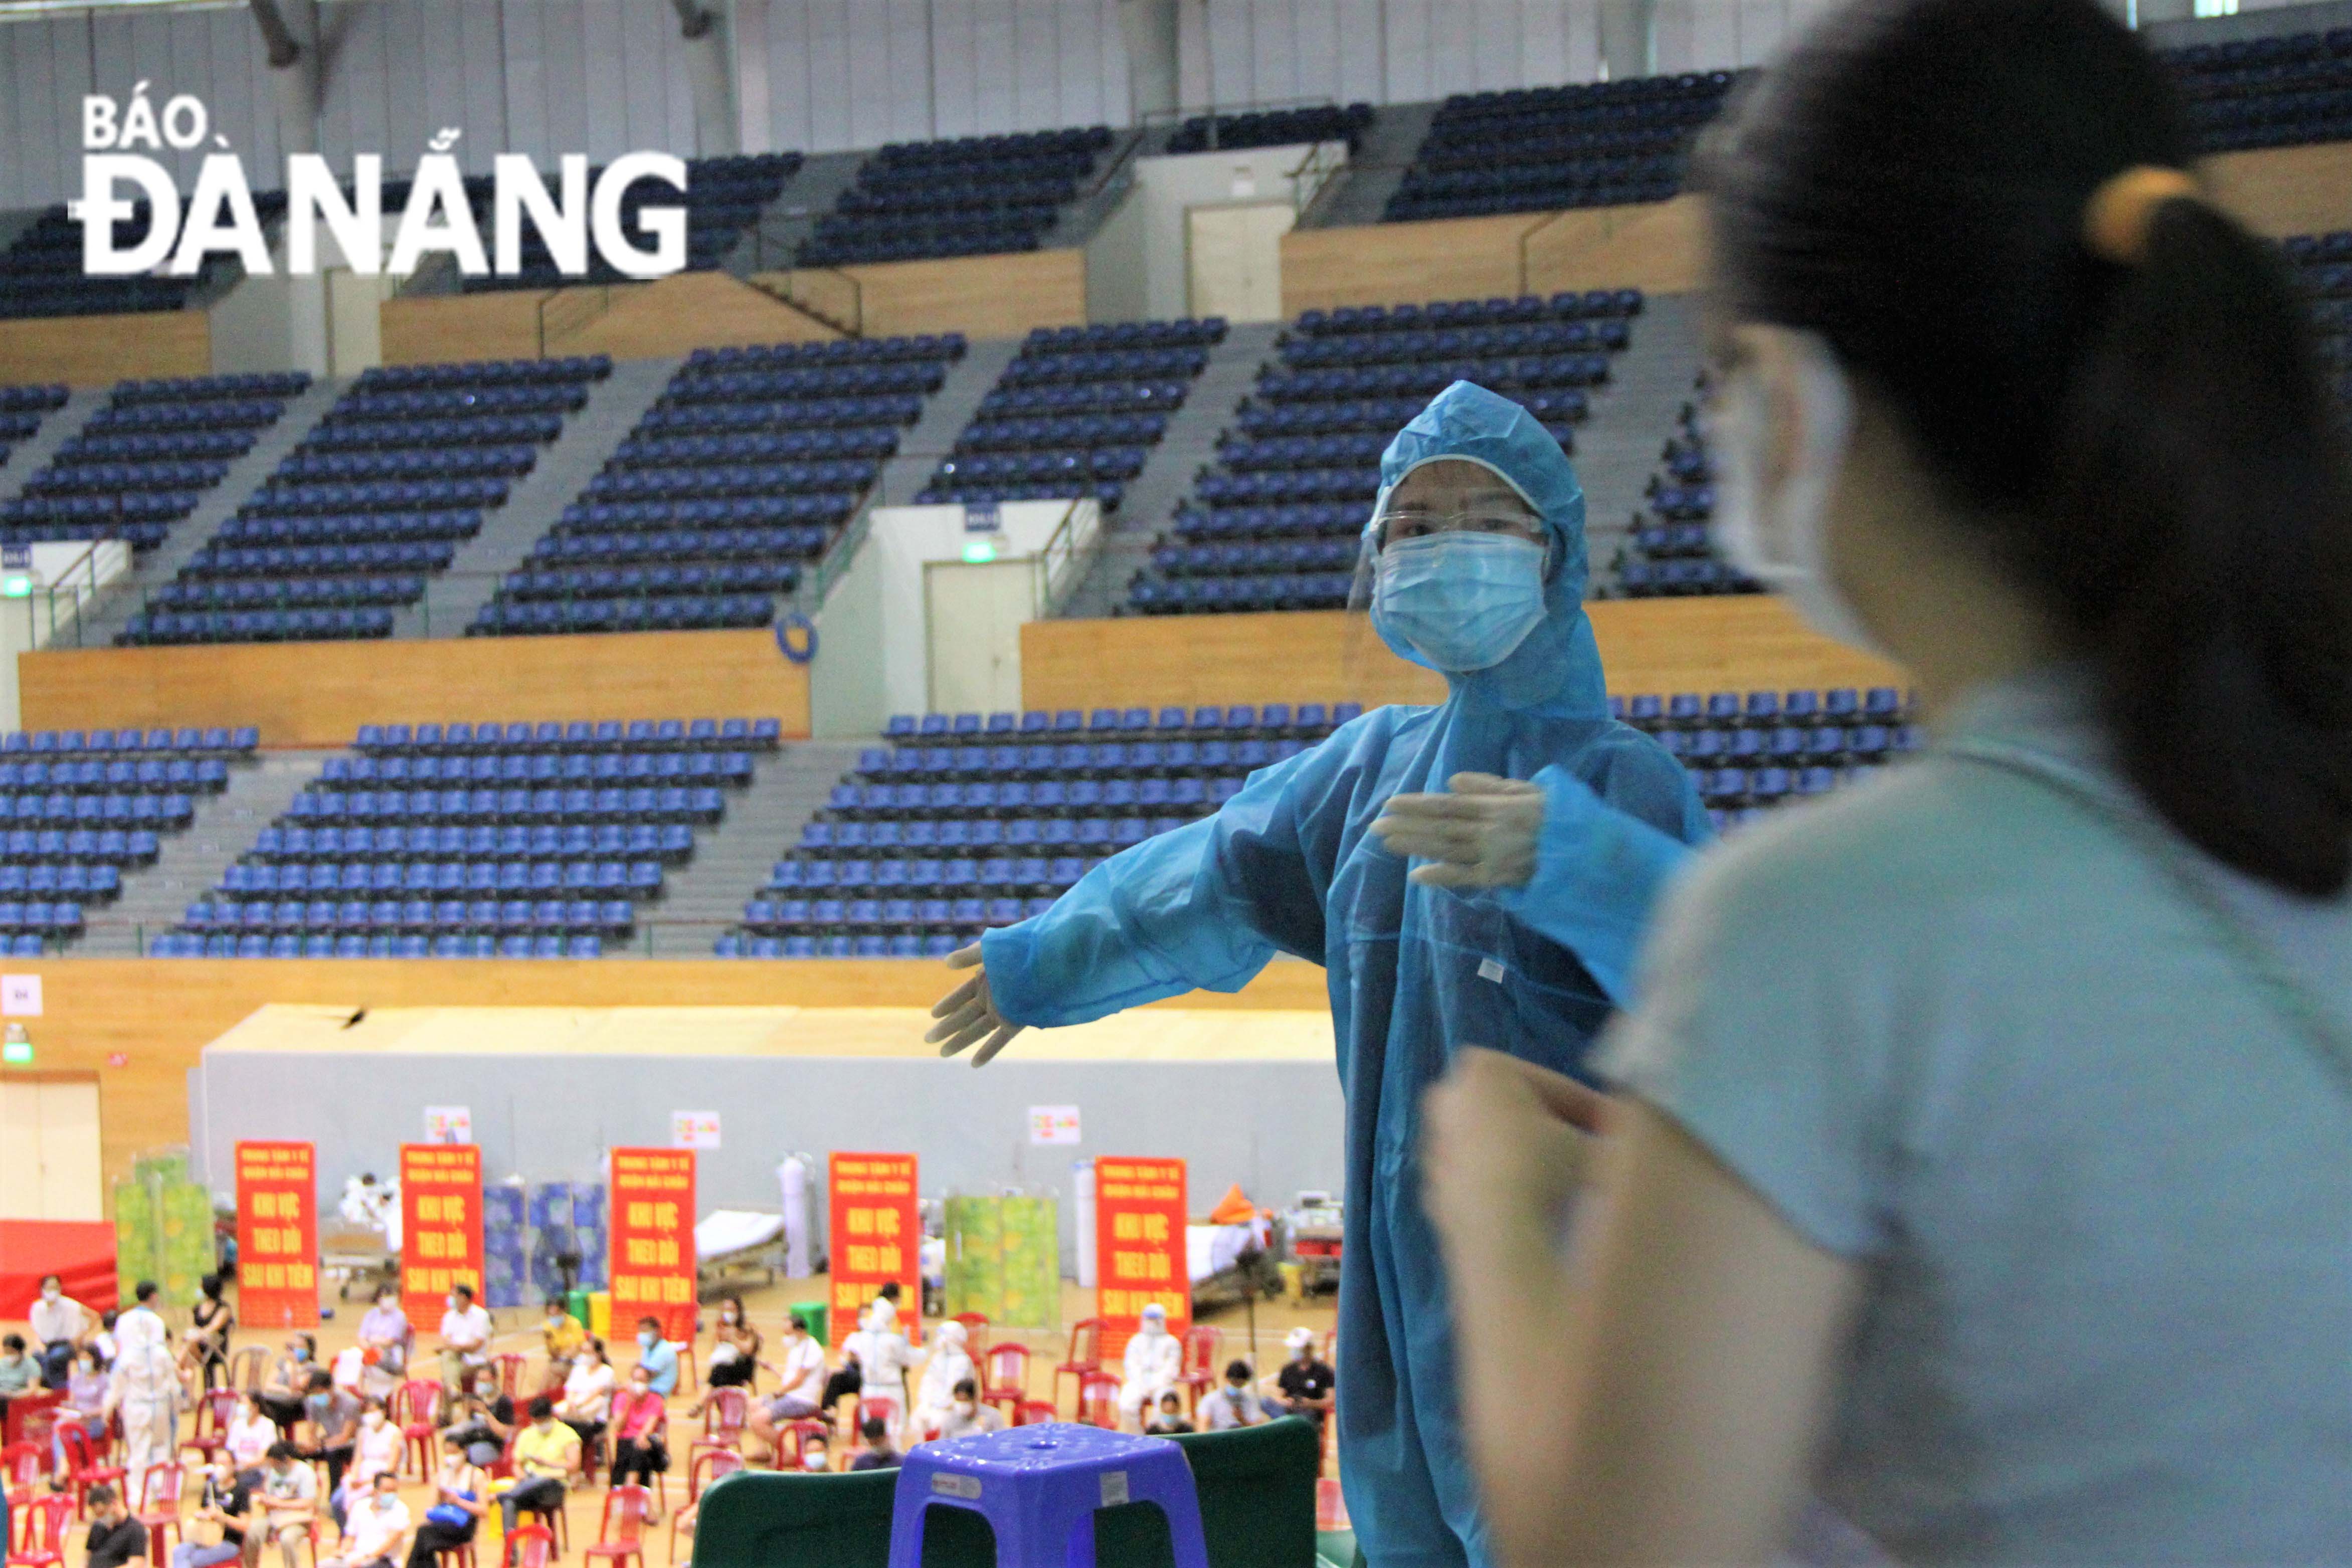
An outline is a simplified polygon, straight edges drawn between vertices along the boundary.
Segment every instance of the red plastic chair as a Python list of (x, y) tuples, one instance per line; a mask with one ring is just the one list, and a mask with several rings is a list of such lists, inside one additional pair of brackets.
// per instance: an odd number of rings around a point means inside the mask
[(784, 1440), (780, 1444), (778, 1458), (782, 1461), (788, 1448), (791, 1467), (796, 1470), (803, 1469), (806, 1453), (812, 1443), (824, 1445), (829, 1454), (833, 1447), (835, 1435), (824, 1421), (814, 1417), (791, 1422), (779, 1436)]
[(9, 1568), (65, 1568), (67, 1545), (76, 1510), (73, 1499), (59, 1493), (36, 1498), (25, 1506), (18, 1529), (20, 1541), (9, 1546), (5, 1561)]
[(991, 1321), (986, 1314), (975, 1312), (954, 1314), (953, 1321), (963, 1325), (967, 1332), (966, 1350), (976, 1364), (985, 1361), (988, 1353)]
[(974, 1358), (982, 1370), (982, 1403), (1003, 1406), (1009, 1423), (1022, 1402), (1028, 1400), (1028, 1374), (1030, 1351), (1020, 1342), (1004, 1342), (991, 1348), (983, 1358)]
[(437, 1438), (439, 1405), (443, 1392), (438, 1383), (425, 1380), (411, 1380), (396, 1387), (388, 1402), (389, 1418), (399, 1427), (404, 1442), (398, 1470), (407, 1474), (413, 1458), (418, 1477), (428, 1478), (434, 1473), (434, 1451)]
[(550, 1568), (557, 1555), (555, 1539), (545, 1527), (534, 1524), (519, 1527), (507, 1540), (505, 1562), (509, 1568)]
[(209, 1463), (216, 1453), (225, 1448), (226, 1430), (233, 1414), (237, 1392), (232, 1387), (211, 1390), (205, 1394), (196, 1406), (194, 1426), (191, 1436), (181, 1440), (180, 1450), (184, 1453), (192, 1448), (197, 1451), (200, 1462)]
[(709, 1392), (703, 1406), (704, 1434), (691, 1445), (694, 1451), (709, 1448), (739, 1448), (749, 1420), (750, 1402), (748, 1394), (740, 1386), (723, 1386)]
[(1183, 1342), (1181, 1370), (1178, 1383), (1185, 1393), (1189, 1411), (1197, 1416), (1199, 1397), (1218, 1382), (1217, 1357), (1222, 1333), (1213, 1326), (1195, 1324), (1187, 1329)]
[(0, 1490), (5, 1490), (12, 1511), (21, 1510), (32, 1500), (47, 1470), (44, 1446), (28, 1441), (20, 1441), (0, 1448)]
[(1038, 1400), (1024, 1400), (1019, 1403), (1013, 1415), (1012, 1425), (1016, 1427), (1054, 1423), (1058, 1417), (1058, 1413), (1053, 1403)]
[(125, 1467), (99, 1463), (89, 1437), (79, 1418), (63, 1425), (58, 1434), (66, 1461), (68, 1488), (74, 1499), (78, 1517), (86, 1514), (87, 1496), (89, 1487), (103, 1482), (120, 1487), (125, 1482)]
[(643, 1486), (629, 1484), (614, 1488), (607, 1493), (597, 1542), (583, 1549), (583, 1557), (588, 1561), (632, 1562), (643, 1568), (645, 1523), (653, 1508), (653, 1497)]
[(175, 1460), (148, 1466), (141, 1480), (137, 1521), (149, 1531), (149, 1561), (151, 1564), (168, 1563), (165, 1531), (177, 1535), (181, 1530), (180, 1509), (184, 1471)]
[(1119, 1423), (1118, 1396), (1121, 1381), (1118, 1375), (1108, 1372), (1094, 1372), (1081, 1375), (1078, 1395), (1077, 1422), (1113, 1431), (1118, 1430)]
[(1055, 1366), (1053, 1394), (1054, 1400), (1058, 1406), (1060, 1378), (1066, 1374), (1080, 1380), (1081, 1389), (1086, 1376), (1102, 1373), (1101, 1353), (1102, 1336), (1107, 1325), (1101, 1318), (1087, 1318), (1074, 1323), (1071, 1330), (1067, 1360)]
[(471, 1540), (436, 1551), (436, 1568), (477, 1568), (473, 1543)]
[(701, 1493), (710, 1483), (722, 1477), (744, 1469), (749, 1463), (740, 1452), (725, 1449), (709, 1449), (699, 1456), (688, 1472), (686, 1507), (670, 1514), (669, 1561), (674, 1566), (681, 1563), (677, 1548), (680, 1521), (698, 1502)]
[(526, 1357), (519, 1353), (505, 1353), (491, 1357), (491, 1364), (498, 1384), (499, 1393), (509, 1399), (518, 1398), (522, 1374), (526, 1364)]

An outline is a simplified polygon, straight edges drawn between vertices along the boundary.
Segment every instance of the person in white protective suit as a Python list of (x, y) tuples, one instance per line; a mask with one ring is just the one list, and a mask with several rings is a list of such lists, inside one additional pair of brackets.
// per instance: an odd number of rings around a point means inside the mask
[[(906, 1335), (898, 1326), (896, 1305), (887, 1294), (873, 1301), (856, 1337), (861, 1373), (860, 1421), (870, 1414), (880, 1414), (894, 1426), (905, 1417), (907, 1407), (906, 1373), (912, 1361), (912, 1351)], [(887, 1405), (887, 1413), (877, 1407)]]
[(904, 1440), (907, 1447), (924, 1440), (927, 1434), (941, 1427), (955, 1402), (955, 1386), (961, 1382), (976, 1379), (977, 1374), (968, 1348), (968, 1333), (964, 1323), (950, 1320), (940, 1326), (917, 1390), (914, 1407), (906, 1423)]
[(120, 1418), (125, 1444), (125, 1472), (132, 1498), (139, 1498), (149, 1466), (173, 1461), (176, 1456), (176, 1414), (183, 1391), (167, 1327), (151, 1307), (156, 1287), (142, 1281), (137, 1290), (137, 1306), (121, 1315), (115, 1326), (117, 1351), (110, 1374), (105, 1409)]
[(1182, 1342), (1167, 1331), (1165, 1309), (1155, 1302), (1142, 1309), (1140, 1328), (1129, 1343), (1124, 1354), (1124, 1374), (1118, 1402), (1122, 1425), (1140, 1419), (1140, 1411), (1162, 1394), (1177, 1386), (1182, 1367)]

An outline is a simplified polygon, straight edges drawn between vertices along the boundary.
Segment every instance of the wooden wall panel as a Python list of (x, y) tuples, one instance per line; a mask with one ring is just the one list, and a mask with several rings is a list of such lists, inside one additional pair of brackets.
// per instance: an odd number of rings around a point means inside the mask
[(1084, 251), (1074, 248), (930, 260), (859, 265), (838, 269), (857, 281), (866, 336), (962, 331), (974, 340), (1019, 338), (1036, 327), (1083, 323), (1087, 319)]
[(1286, 317), (1307, 308), (1516, 295), (1521, 292), (1520, 239), (1549, 220), (1540, 213), (1328, 228), (1295, 229), (1281, 237), (1282, 301)]
[[(1633, 287), (1664, 293), (1688, 291), (1704, 284), (1704, 198), (1693, 193), (1663, 204), (1296, 231), (1282, 239), (1284, 310), (1292, 316), (1306, 308), (1550, 292), (1571, 287)], [(2221, 202), (2255, 230), (2274, 236), (2352, 227), (2352, 143), (2327, 143), (2218, 155), (2205, 165)]]
[(0, 320), (0, 383), (62, 382), (76, 387), (103, 387), (121, 379), (198, 376), (211, 372), (209, 318), (203, 310), (172, 311)]
[(2352, 228), (2352, 142), (2336, 142), (2221, 154), (2206, 161), (2206, 173), (2222, 204), (2254, 230), (2275, 237)]
[[(1444, 697), (1443, 678), (1390, 654), (1362, 616), (1324, 612), (1037, 622), (1022, 628), (1024, 706), (1041, 709), (1281, 701), (1430, 702)], [(1899, 669), (1813, 633), (1774, 598), (1751, 595), (1706, 599), (1605, 601), (1588, 605), (1612, 693), (1646, 693), (1903, 684)]]
[[(100, 1081), (103, 1155), (110, 1186), (140, 1151), (188, 1139), (186, 1075), (205, 1046), (264, 1004), (294, 1002), (347, 1008), (450, 1006), (793, 1006), (856, 1008), (930, 1006), (950, 980), (940, 965), (902, 960), (760, 962), (605, 959), (572, 962), (89, 959), (11, 960), (8, 972), (42, 976), (44, 1014), (26, 1021), (39, 1071), (96, 1073)], [(1178, 999), (1182, 1008), (1319, 1010), (1328, 1004), (1321, 968), (1279, 959), (1249, 986), (1232, 995), (1201, 992)]]
[(805, 669), (784, 661), (766, 629), (497, 639), (445, 638), (389, 642), (28, 652), (18, 656), (22, 722), (26, 728), (253, 725), (268, 745), (314, 747), (346, 746), (361, 723), (499, 716), (510, 719), (605, 717), (776, 716), (787, 737), (809, 733), (808, 682)]
[(384, 364), (398, 365), (539, 357), (540, 350), (538, 308), (544, 293), (531, 290), (504, 290), (482, 294), (390, 298), (379, 306), (381, 353)]
[(1689, 193), (1664, 203), (1562, 212), (1528, 235), (1522, 248), (1527, 262), (1522, 291), (1545, 295), (1570, 289), (1635, 287), (1652, 293), (1682, 293), (1701, 286), (1704, 273), (1704, 197)]
[(677, 275), (644, 285), (617, 287), (609, 291), (610, 307), (574, 328), (561, 307), (551, 307), (548, 353), (551, 356), (604, 352), (620, 360), (681, 356), (698, 347), (720, 347), (835, 339), (842, 335), (757, 288), (722, 272), (702, 271)]

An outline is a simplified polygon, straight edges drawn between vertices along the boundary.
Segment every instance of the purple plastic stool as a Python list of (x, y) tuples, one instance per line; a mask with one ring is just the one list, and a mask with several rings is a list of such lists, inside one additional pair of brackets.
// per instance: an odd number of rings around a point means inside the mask
[(1155, 1502), (1167, 1516), (1177, 1568), (1210, 1568), (1193, 1479), (1180, 1445), (1165, 1438), (1125, 1435), (1079, 1424), (1050, 1423), (918, 1446), (906, 1454), (895, 1491), (888, 1568), (920, 1568), (926, 1511), (935, 1505), (964, 1509), (985, 1517), (995, 1535), (998, 1568), (1086, 1568), (1095, 1563), (1091, 1518), (1099, 1510), (1131, 1502)]

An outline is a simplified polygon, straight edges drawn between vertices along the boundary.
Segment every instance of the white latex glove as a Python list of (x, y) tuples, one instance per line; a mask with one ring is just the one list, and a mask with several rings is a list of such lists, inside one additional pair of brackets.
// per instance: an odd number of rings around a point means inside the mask
[(982, 961), (982, 944), (975, 942), (950, 955), (945, 961), (951, 969), (973, 968), (974, 974), (932, 1008), (932, 1017), (943, 1020), (932, 1027), (924, 1037), (927, 1043), (940, 1043), (941, 1058), (953, 1057), (977, 1041), (984, 1041), (971, 1061), (976, 1069), (991, 1061), (1025, 1026), (1004, 1019), (994, 1007)]
[(1483, 888), (1524, 885), (1532, 875), (1547, 805), (1543, 789), (1530, 782), (1465, 771), (1451, 777), (1447, 792), (1401, 794), (1389, 800), (1371, 828), (1391, 853), (1427, 862), (1409, 873), (1413, 883), (1446, 888)]

